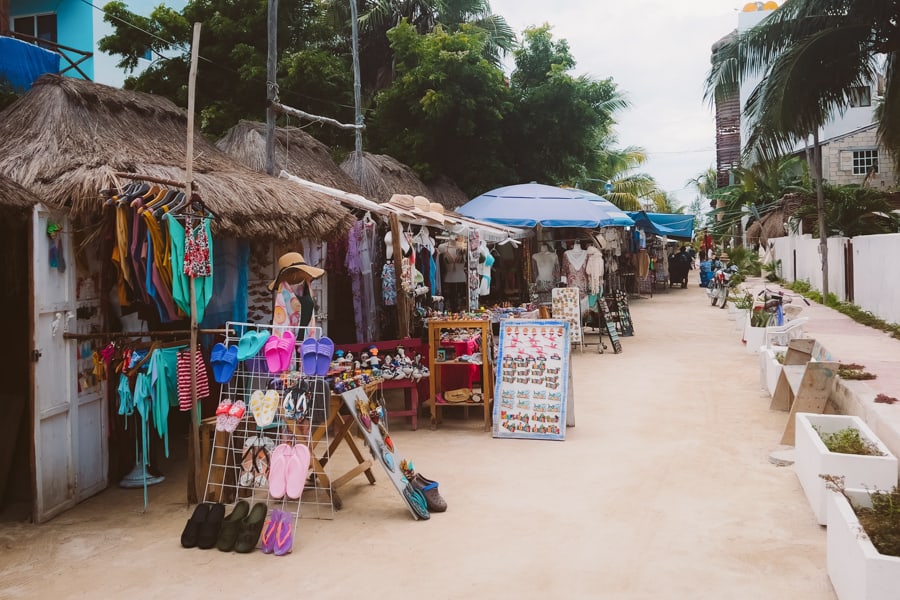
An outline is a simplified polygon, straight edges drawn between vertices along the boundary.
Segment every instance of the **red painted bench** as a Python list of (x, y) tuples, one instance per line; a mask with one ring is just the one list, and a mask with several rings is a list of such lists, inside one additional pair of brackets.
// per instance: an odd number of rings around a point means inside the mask
[[(369, 343), (336, 345), (336, 350), (342, 350), (346, 353), (351, 352), (357, 360), (362, 352), (368, 352), (372, 345), (379, 349), (378, 356), (383, 358), (387, 354), (395, 355), (397, 346), (403, 346), (406, 356), (413, 357), (417, 354), (422, 354), (422, 363), (427, 366), (429, 345), (416, 338), (403, 338), (405, 339), (388, 340)], [(404, 410), (393, 410), (388, 412), (388, 417), (408, 417), (413, 430), (417, 430), (417, 419), (419, 411), (419, 393), (421, 388), (423, 394), (428, 395), (429, 379), (425, 377), (418, 382), (408, 379), (383, 380), (382, 390), (404, 389), (405, 406)]]

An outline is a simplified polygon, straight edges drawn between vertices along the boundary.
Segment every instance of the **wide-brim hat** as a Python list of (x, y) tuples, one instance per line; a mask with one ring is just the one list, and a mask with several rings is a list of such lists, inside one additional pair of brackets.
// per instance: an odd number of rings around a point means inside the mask
[[(417, 196), (413, 198), (414, 204), (413, 212), (417, 215), (444, 225), (445, 220), (443, 214), (443, 207), (437, 203), (433, 203), (423, 196)], [(433, 210), (433, 207), (435, 207), (440, 206), (440, 210)]]
[(278, 261), (278, 271), (276, 277), (268, 286), (268, 290), (273, 290), (283, 276), (287, 273), (293, 270), (297, 270), (307, 275), (310, 280), (315, 279), (322, 276), (325, 272), (324, 270), (307, 264), (302, 254), (298, 252), (288, 252), (280, 257)]
[(415, 204), (412, 196), (407, 194), (393, 194), (389, 201), (386, 203), (382, 203), (390, 206), (389, 210), (411, 217), (415, 216)]

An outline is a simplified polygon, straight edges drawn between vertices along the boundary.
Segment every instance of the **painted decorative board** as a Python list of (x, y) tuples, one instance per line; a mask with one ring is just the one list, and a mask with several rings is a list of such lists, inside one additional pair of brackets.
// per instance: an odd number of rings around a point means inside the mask
[(615, 323), (612, 317), (608, 306), (605, 300), (598, 303), (601, 310), (601, 316), (614, 350), (615, 354), (621, 353), (622, 349)]
[(616, 296), (619, 318), (619, 323), (621, 330), (621, 336), (634, 336), (634, 329), (627, 300), (627, 295), (622, 291), (618, 289)]
[(569, 332), (571, 343), (582, 343), (580, 295), (579, 297), (579, 288), (554, 288), (552, 291), (552, 302), (551, 309), (553, 318), (567, 321), (570, 325)]
[(529, 320), (509, 319), (501, 321), (498, 352), (493, 421), (493, 436), (499, 438), (514, 438), (556, 440), (565, 440), (566, 408), (569, 384), (570, 344), (566, 342), (569, 334), (569, 322), (561, 320)]
[[(362, 418), (357, 406), (368, 408), (370, 400), (363, 388), (356, 388), (341, 394), (345, 407), (354, 418), (369, 448), (375, 462), (381, 465), (397, 490), (415, 519), (427, 518), (427, 506), (423, 504), (419, 506), (415, 503), (416, 498), (411, 492), (411, 487), (400, 468), (401, 459), (398, 455), (392, 439), (389, 444), (385, 438), (387, 430), (372, 421), (368, 415)], [(424, 497), (419, 496), (419, 501), (424, 502)], [(420, 513), (423, 509), (426, 513), (423, 517)]]

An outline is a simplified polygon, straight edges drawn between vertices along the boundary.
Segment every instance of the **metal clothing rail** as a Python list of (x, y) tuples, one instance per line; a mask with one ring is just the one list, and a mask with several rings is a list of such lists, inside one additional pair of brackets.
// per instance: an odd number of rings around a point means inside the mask
[[(191, 330), (174, 330), (170, 331), (144, 332), (103, 332), (81, 333), (63, 333), (64, 339), (74, 339), (78, 340), (93, 339), (109, 339), (153, 337), (174, 337), (191, 334)], [(198, 333), (209, 334), (220, 334), (233, 335), (235, 332), (231, 329), (197, 329)]]

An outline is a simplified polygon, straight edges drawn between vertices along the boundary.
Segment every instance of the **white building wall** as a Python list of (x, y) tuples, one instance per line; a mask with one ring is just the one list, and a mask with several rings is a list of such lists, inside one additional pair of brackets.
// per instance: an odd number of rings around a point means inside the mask
[[(853, 237), (851, 241), (853, 246), (853, 280), (854, 304), (884, 320), (893, 323), (900, 323), (900, 277), (892, 267), (891, 258), (900, 256), (900, 234), (885, 234)], [(806, 280), (814, 289), (821, 290), (821, 265), (819, 259), (818, 240), (809, 235), (802, 235), (772, 239), (774, 258), (782, 261), (782, 277), (788, 281)], [(849, 238), (828, 238), (829, 260), (829, 291), (846, 302), (844, 248)], [(793, 269), (796, 255), (796, 271)]]
[(900, 279), (895, 261), (900, 254), (900, 233), (879, 235), (861, 236), (853, 238), (854, 304), (891, 323), (900, 323)]

